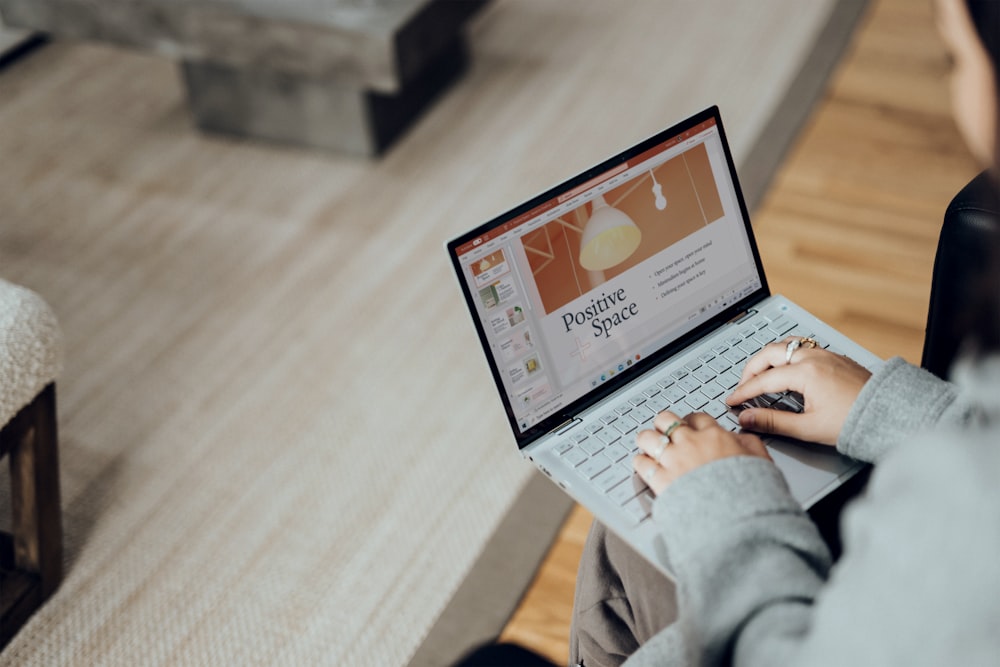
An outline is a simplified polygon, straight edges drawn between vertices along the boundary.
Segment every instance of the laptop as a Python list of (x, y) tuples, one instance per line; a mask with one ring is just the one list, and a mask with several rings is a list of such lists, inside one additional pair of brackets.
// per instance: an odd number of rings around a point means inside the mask
[[(747, 359), (769, 342), (802, 335), (873, 370), (882, 360), (784, 297), (770, 294), (718, 108), (713, 106), (645, 140), (445, 244), (520, 453), (666, 575), (671, 575), (662, 541), (650, 516), (653, 494), (632, 469), (637, 431), (651, 427), (654, 416), (665, 408), (681, 415), (705, 411), (727, 429), (738, 430), (737, 413), (725, 405)], [(806, 510), (864, 468), (830, 447), (766, 436), (765, 443), (798, 501)], [(801, 411), (801, 395), (759, 396), (755, 404)]]

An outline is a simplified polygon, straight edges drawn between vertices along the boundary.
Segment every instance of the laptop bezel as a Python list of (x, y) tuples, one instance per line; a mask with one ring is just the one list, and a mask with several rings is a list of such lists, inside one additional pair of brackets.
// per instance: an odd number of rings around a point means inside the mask
[[(468, 308), (511, 428), (519, 449), (523, 449), (574, 419), (579, 413), (604, 400), (720, 326), (738, 317), (757, 303), (770, 296), (770, 292), (746, 205), (718, 107), (712, 106), (652, 136), (571, 178), (537, 195), (504, 213), (447, 242), (446, 248)], [(729, 306), (691, 331), (637, 362), (629, 368), (522, 432), (504, 387), (501, 370), (490, 352), (490, 342), (475, 305), (475, 297), (464, 274), (459, 256), (456, 251), (459, 247), (554, 198), (597, 177), (615, 167), (695, 126), (713, 118), (716, 124), (755, 265), (761, 284), (757, 290)]]

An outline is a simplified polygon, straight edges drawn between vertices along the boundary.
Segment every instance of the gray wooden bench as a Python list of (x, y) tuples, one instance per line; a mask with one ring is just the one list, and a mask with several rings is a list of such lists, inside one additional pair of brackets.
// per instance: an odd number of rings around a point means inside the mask
[(461, 28), (487, 0), (0, 0), (0, 13), (7, 24), (60, 37), (94, 40), (155, 52), (181, 62), (189, 104), (198, 125), (204, 130), (368, 155), (382, 152), (464, 69), (468, 57)]

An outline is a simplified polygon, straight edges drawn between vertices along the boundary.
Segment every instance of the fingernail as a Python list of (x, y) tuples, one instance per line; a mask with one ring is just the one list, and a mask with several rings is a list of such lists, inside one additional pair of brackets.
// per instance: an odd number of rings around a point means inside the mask
[(739, 418), (740, 426), (748, 429), (752, 428), (754, 424), (754, 411), (750, 410), (745, 410), (739, 414)]

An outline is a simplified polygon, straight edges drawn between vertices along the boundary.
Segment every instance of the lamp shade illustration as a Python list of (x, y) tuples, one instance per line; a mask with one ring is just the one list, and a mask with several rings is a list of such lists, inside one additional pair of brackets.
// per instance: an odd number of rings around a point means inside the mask
[(601, 194), (593, 202), (593, 213), (583, 229), (579, 261), (582, 267), (589, 271), (602, 271), (621, 263), (634, 253), (641, 241), (642, 232), (628, 215), (619, 210), (609, 206)]

